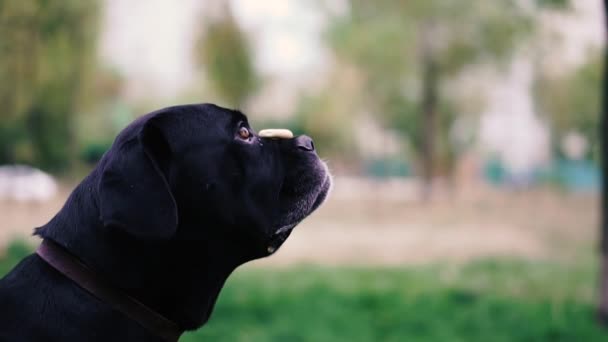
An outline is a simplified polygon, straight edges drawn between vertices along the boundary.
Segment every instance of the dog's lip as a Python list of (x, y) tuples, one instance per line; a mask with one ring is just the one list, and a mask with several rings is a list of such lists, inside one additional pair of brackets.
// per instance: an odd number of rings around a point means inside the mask
[(297, 223), (293, 223), (295, 224), (286, 225), (278, 229), (270, 239), (267, 249), (268, 253), (272, 253), (278, 249), (290, 235)]
[(291, 223), (293, 224), (288, 224), (283, 226), (276, 230), (276, 231), (274, 234), (275, 236), (284, 233), (284, 232), (292, 230), (298, 224), (296, 223)]

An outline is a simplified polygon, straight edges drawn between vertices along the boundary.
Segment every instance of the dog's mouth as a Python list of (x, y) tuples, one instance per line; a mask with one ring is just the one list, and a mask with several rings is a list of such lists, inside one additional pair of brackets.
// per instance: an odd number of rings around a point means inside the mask
[(285, 203), (281, 209), (281, 214), (279, 219), (275, 225), (274, 233), (271, 237), (269, 245), (269, 252), (272, 252), (282, 245), (289, 236), (295, 227), (305, 218), (318, 208), (327, 199), (332, 187), (332, 177), (326, 164), (319, 160), (317, 164), (313, 169), (314, 175), (309, 178), (305, 178), (295, 187), (295, 191), (291, 194), (285, 194)]

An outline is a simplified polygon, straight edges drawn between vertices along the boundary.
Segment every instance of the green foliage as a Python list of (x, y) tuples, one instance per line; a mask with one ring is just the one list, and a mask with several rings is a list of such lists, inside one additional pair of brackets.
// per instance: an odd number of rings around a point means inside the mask
[[(404, 138), (410, 142), (414, 149), (411, 154), (416, 155), (424, 144), (425, 132), (423, 128), (424, 122), (424, 117), (420, 114), (420, 110), (418, 106), (404, 97), (400, 96), (395, 96), (387, 103), (388, 111), (393, 114), (389, 119), (392, 125), (391, 128), (396, 130), (402, 134)], [(435, 139), (436, 147), (435, 151), (437, 158), (437, 172), (443, 174), (448, 174), (454, 164), (456, 156), (458, 152), (457, 147), (453, 142), (449, 140), (451, 129), (458, 112), (460, 108), (448, 97), (444, 97), (438, 105), (439, 117)]]
[(0, 114), (0, 163), (27, 162), (48, 169), (61, 169), (67, 165), (72, 153), (73, 133), (70, 124), (80, 105), (85, 102), (90, 76), (94, 66), (98, 7), (97, 1), (68, 0), (64, 1), (29, 0), (5, 0), (0, 3), (0, 77), (3, 81), (0, 85), (0, 101), (3, 105), (3, 110)]
[[(410, 140), (419, 159), (423, 157), (425, 140), (436, 140), (445, 136), (461, 109), (457, 107), (459, 94), (449, 94), (445, 88), (445, 83), (467, 67), (477, 63), (487, 62), (501, 64), (507, 61), (515, 47), (533, 28), (529, 17), (516, 1), (489, 2), (482, 0), (450, 1), (437, 0), (395, 1), (380, 1), (350, 0), (350, 13), (342, 18), (338, 18), (328, 32), (327, 37), (339, 60), (355, 65), (365, 77), (361, 93), (354, 99), (367, 109), (379, 115), (387, 127), (399, 129)], [(449, 143), (436, 141), (433, 153), (440, 157), (440, 162), (447, 166), (450, 161), (442, 159), (453, 155)], [(424, 107), (428, 102), (440, 118), (433, 120), (433, 136), (429, 138), (425, 123), (429, 114)], [(424, 73), (430, 70), (432, 77), (427, 79)]]
[(285, 128), (291, 130), (295, 136), (305, 134), (314, 137), (315, 147), (321, 156), (330, 157), (340, 155), (343, 160), (348, 156), (353, 154), (353, 148), (355, 135), (353, 132), (353, 123), (347, 115), (350, 113), (340, 108), (335, 107), (340, 101), (333, 101), (330, 95), (323, 94), (316, 96), (302, 96), (295, 113), (292, 117), (285, 119), (266, 119), (256, 120), (256, 129), (273, 128)]
[(316, 88), (311, 91), (301, 93), (298, 100), (295, 111), (289, 119), (276, 122), (265, 122), (261, 127), (287, 127), (297, 135), (306, 134), (312, 137), (321, 155), (331, 158), (337, 156), (344, 162), (356, 155), (356, 143), (357, 133), (353, 113), (357, 112), (358, 100), (351, 97), (360, 91), (360, 81), (357, 74), (353, 70), (341, 65), (336, 65), (331, 71), (327, 78), (324, 88), (320, 92)]
[(571, 5), (571, 4), (570, 0), (536, 0), (536, 3), (538, 7), (542, 8), (559, 9), (557, 10), (569, 9)]
[(257, 78), (252, 61), (250, 49), (245, 34), (241, 31), (233, 17), (228, 6), (226, 6), (225, 15), (218, 20), (209, 23), (196, 47), (196, 57), (200, 64), (205, 68), (208, 78), (219, 95), (232, 106), (237, 107), (243, 104), (257, 87)]
[(314, 137), (315, 145), (323, 149), (322, 155), (334, 156), (339, 154), (343, 157), (352, 153), (355, 136), (353, 122), (350, 117), (351, 113), (349, 110), (341, 106), (342, 102), (336, 101), (331, 97), (335, 94), (329, 94), (325, 93), (317, 96), (305, 96), (301, 99), (293, 121), (295, 128), (294, 134), (308, 134)]
[(18, 240), (13, 242), (9, 245), (4, 253), (0, 254), (0, 277), (2, 277), (7, 273), (22, 259), (26, 256), (32, 253), (32, 248), (28, 244), (23, 241)]
[(111, 148), (112, 142), (110, 141), (100, 142), (102, 141), (96, 141), (85, 145), (83, 149), (80, 153), (80, 159), (88, 164), (93, 165), (99, 161), (102, 157), (105, 152)]
[(554, 149), (559, 152), (559, 145), (565, 135), (573, 131), (584, 135), (590, 144), (589, 156), (595, 160), (599, 159), (599, 126), (601, 99), (601, 89), (603, 70), (602, 57), (600, 53), (593, 53), (588, 61), (573, 71), (560, 75), (552, 75), (545, 72), (538, 75), (534, 89), (535, 96), (539, 111), (548, 121), (552, 129)]

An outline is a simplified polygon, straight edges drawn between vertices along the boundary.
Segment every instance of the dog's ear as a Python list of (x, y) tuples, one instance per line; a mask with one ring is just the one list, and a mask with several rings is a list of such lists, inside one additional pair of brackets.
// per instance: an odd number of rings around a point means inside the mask
[(119, 136), (111, 149), (102, 161), (102, 169), (98, 187), (100, 216), (104, 226), (121, 229), (132, 235), (142, 239), (156, 240), (171, 238), (177, 230), (178, 220), (177, 206), (168, 182), (172, 155), (170, 146), (154, 116), (145, 122), (139, 129), (135, 128), (133, 132), (123, 132), (126, 136)]

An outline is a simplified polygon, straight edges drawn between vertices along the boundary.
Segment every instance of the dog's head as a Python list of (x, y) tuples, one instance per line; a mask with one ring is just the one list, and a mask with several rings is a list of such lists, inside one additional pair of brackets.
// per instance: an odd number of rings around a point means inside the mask
[(169, 107), (139, 118), (121, 132), (96, 167), (73, 192), (60, 212), (46, 225), (36, 230), (36, 234), (56, 241), (110, 281), (187, 329), (195, 329), (207, 320), (224, 281), (237, 266), (251, 260), (272, 254), (288, 237), (293, 228), (324, 201), (331, 186), (331, 178), (326, 166), (317, 155), (312, 140), (306, 136), (287, 139), (261, 138), (250, 126), (246, 117), (242, 113), (209, 104)]
[(139, 239), (159, 242), (173, 240), (202, 241), (212, 239), (225, 247), (238, 247), (243, 257), (251, 259), (271, 254), (283, 243), (294, 227), (324, 201), (331, 186), (331, 178), (326, 166), (318, 157), (312, 140), (305, 135), (289, 139), (265, 138), (258, 136), (242, 113), (206, 104), (171, 107), (147, 115), (134, 122), (118, 136), (111, 149), (100, 162), (101, 174), (98, 185), (100, 217), (105, 228), (121, 230)]

